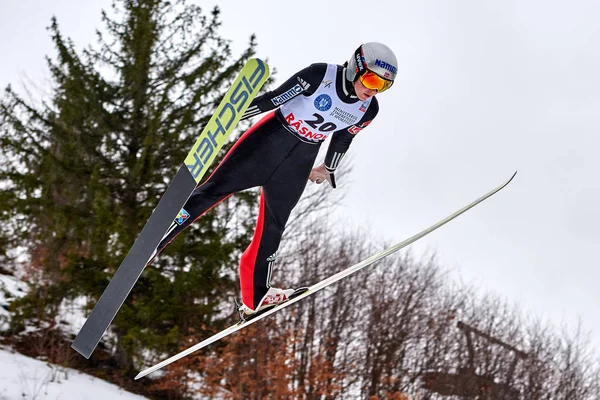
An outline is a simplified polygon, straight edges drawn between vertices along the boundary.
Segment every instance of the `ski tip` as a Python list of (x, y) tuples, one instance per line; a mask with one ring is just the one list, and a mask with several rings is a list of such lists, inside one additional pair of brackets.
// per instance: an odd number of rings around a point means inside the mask
[(247, 61), (247, 65), (251, 63), (256, 63), (262, 68), (266, 71), (266, 76), (270, 75), (270, 72), (268, 64), (263, 60), (259, 58), (255, 57), (253, 58), (252, 58)]
[(511, 184), (511, 182), (517, 174), (518, 171), (516, 170), (512, 175), (506, 182), (501, 185), (501, 189), (502, 188), (506, 187), (510, 182)]

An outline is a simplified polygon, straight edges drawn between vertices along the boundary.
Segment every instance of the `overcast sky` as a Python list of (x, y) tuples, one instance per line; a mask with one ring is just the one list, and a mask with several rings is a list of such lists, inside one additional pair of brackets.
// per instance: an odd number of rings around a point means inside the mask
[[(501, 296), (540, 317), (571, 324), (580, 316), (586, 329), (593, 330), (592, 343), (600, 350), (600, 267), (597, 254), (600, 247), (600, 1), (555, 1), (541, 0), (499, 1), (470, 0), (456, 1), (325, 1), (305, 0), (301, 2), (225, 0), (221, 2), (223, 24), (222, 35), (234, 41), (233, 50), (242, 50), (252, 32), (257, 34), (258, 54), (277, 70), (276, 84), (312, 62), (343, 63), (363, 41), (382, 41), (393, 49), (399, 61), (399, 74), (393, 89), (379, 96), (380, 112), (375, 121), (356, 138), (350, 150), (355, 171), (350, 180), (338, 182), (348, 193), (338, 213), (353, 228), (362, 227), (376, 238), (397, 243), (449, 214), (509, 178), (515, 170), (519, 172), (514, 182), (501, 193), (411, 247), (417, 255), (436, 250), (440, 263), (453, 269), (453, 277)], [(46, 28), (52, 15), (57, 15), (64, 34), (72, 38), (79, 48), (95, 40), (93, 29), (100, 26), (100, 8), (108, 8), (109, 0), (2, 0), (0, 7), (0, 86), (29, 80), (42, 86), (48, 75), (43, 57), (54, 53)], [(208, 10), (217, 3), (196, 1)]]

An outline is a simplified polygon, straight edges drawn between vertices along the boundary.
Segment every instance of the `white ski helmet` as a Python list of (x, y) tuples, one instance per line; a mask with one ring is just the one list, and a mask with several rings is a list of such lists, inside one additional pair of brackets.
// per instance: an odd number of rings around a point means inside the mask
[(361, 45), (354, 53), (347, 63), (346, 77), (350, 82), (354, 82), (363, 74), (369, 70), (384, 79), (393, 82), (396, 76), (398, 64), (396, 57), (392, 50), (387, 46), (381, 43), (375, 42), (370, 42)]

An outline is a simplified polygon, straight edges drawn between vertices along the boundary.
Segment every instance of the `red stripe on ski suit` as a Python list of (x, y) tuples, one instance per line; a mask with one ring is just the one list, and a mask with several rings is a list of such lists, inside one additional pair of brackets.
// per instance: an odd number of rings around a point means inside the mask
[[(253, 133), (265, 123), (272, 118), (274, 118), (275, 110), (267, 114), (262, 118), (242, 135), (234, 144), (223, 159), (207, 179), (201, 184), (196, 187), (199, 187), (208, 182), (224, 161), (228, 159), (236, 148), (241, 143), (249, 136)], [(203, 213), (190, 222), (186, 229), (201, 217), (218, 205), (228, 198), (234, 194), (232, 193), (219, 201), (210, 207)], [(162, 251), (165, 248), (183, 231), (181, 231), (168, 242), (165, 245), (160, 251), (156, 253), (152, 259), (146, 264), (146, 267), (151, 264), (154, 260)], [(253, 304), (252, 300), (249, 304)]]
[(254, 310), (254, 274), (257, 257), (262, 237), (264, 224), (264, 211), (265, 203), (263, 190), (261, 189), (259, 212), (257, 223), (253, 238), (250, 244), (241, 257), (240, 262), (240, 285), (243, 303), (250, 308)]

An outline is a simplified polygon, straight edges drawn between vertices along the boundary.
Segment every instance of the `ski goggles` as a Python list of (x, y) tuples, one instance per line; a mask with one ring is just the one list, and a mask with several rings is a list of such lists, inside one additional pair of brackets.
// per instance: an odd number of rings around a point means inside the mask
[(373, 72), (367, 70), (366, 72), (359, 76), (360, 81), (367, 89), (376, 90), (380, 93), (388, 89), (393, 85), (393, 81), (388, 80), (381, 77)]

